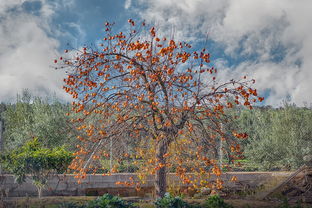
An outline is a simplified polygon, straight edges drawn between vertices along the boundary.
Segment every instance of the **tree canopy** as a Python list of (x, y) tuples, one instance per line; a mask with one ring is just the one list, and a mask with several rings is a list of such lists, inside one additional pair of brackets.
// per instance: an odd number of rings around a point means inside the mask
[(42, 190), (46, 185), (49, 177), (53, 172), (58, 173), (64, 173), (67, 169), (73, 157), (72, 153), (65, 150), (64, 147), (58, 147), (51, 149), (42, 147), (42, 144), (35, 138), (29, 141), (28, 141), (22, 146), (6, 154), (0, 154), (0, 161), (4, 166), (4, 168), (8, 170), (16, 176), (16, 180), (19, 184), (25, 182), (28, 174), (30, 175), (32, 180), (34, 184), (38, 190), (38, 195), (40, 199)]
[(72, 137), (75, 137), (75, 133), (69, 124), (69, 119), (65, 114), (70, 110), (70, 106), (60, 102), (55, 98), (50, 99), (33, 96), (28, 90), (24, 90), (21, 94), (17, 94), (16, 102), (11, 104), (2, 104), (5, 106), (5, 110), (1, 114), (5, 127), (4, 136), (5, 150), (10, 151), (21, 146), (26, 142), (36, 137), (47, 147), (51, 147), (60, 146), (66, 143), (68, 144)]
[[(241, 153), (240, 148), (233, 136), (243, 139), (247, 137), (246, 133), (234, 132), (225, 132), (222, 128), (222, 124), (231, 120), (225, 114), (225, 110), (237, 105), (243, 105), (251, 109), (252, 104), (263, 100), (251, 86), (254, 80), (249, 80), (243, 74), (240, 80), (229, 79), (226, 83), (219, 83), (216, 77), (217, 69), (210, 65), (210, 55), (206, 49), (196, 50), (188, 43), (176, 41), (158, 34), (156, 28), (148, 26), (144, 23), (138, 25), (130, 18), (129, 23), (130, 27), (128, 32), (113, 32), (113, 24), (107, 22), (105, 26), (106, 35), (98, 48), (85, 47), (80, 50), (71, 50), (68, 57), (60, 57), (61, 67), (67, 69), (68, 73), (64, 87), (65, 91), (72, 95), (74, 99), (72, 111), (82, 116), (72, 120), (80, 125), (76, 129), (86, 132), (87, 136), (77, 138), (84, 143), (78, 146), (75, 159), (71, 166), (82, 180), (89, 171), (95, 169), (96, 160), (107, 154), (107, 146), (111, 140), (130, 143), (135, 141), (136, 147), (131, 151), (126, 148), (119, 148), (118, 153), (120, 159), (133, 158), (133, 162), (143, 161), (143, 165), (138, 171), (139, 178), (143, 180), (147, 174), (154, 174), (156, 193), (158, 197), (163, 197), (166, 190), (166, 174), (169, 168), (175, 170), (184, 183), (192, 184), (195, 189), (201, 186), (220, 188), (222, 183), (219, 177), (221, 173), (221, 168), (214, 157), (210, 157), (209, 149), (221, 140), (228, 146), (232, 160), (238, 158)], [(207, 179), (212, 171), (218, 178), (214, 184), (208, 183)], [(97, 118), (97, 122), (92, 124), (88, 122), (89, 118)], [(186, 171), (192, 171), (195, 175), (189, 176)], [(133, 179), (124, 184), (133, 185)]]

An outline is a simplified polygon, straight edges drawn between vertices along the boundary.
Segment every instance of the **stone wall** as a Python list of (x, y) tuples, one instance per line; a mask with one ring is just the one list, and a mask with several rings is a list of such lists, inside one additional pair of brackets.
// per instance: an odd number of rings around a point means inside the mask
[[(120, 174), (112, 174), (111, 176), (93, 175), (87, 175), (86, 179), (79, 185), (73, 175), (57, 175), (50, 178), (47, 187), (43, 192), (43, 196), (76, 196), (89, 194), (92, 195), (101, 195), (105, 193), (118, 194), (122, 196), (139, 196), (153, 190), (153, 176), (148, 177), (145, 184), (142, 185), (142, 191), (136, 191), (134, 187), (125, 187), (122, 185), (116, 185), (116, 181), (128, 181), (129, 177), (133, 177), (135, 179), (135, 174), (127, 173), (122, 173)], [(227, 188), (240, 190), (240, 189), (257, 187), (262, 185), (269, 181), (275, 180), (273, 178), (288, 177), (292, 172), (229, 172), (223, 174), (221, 178), (225, 181), (224, 186)], [(2, 175), (0, 178), (0, 195), (9, 197), (36, 196), (37, 192), (36, 188), (32, 183), (28, 177), (26, 182), (20, 185), (16, 183), (13, 175)], [(178, 178), (174, 174), (170, 174), (168, 180), (168, 185), (177, 184), (181, 184)], [(237, 181), (233, 183), (230, 179), (234, 176), (237, 176)], [(215, 178), (211, 176), (211, 180), (215, 180)]]

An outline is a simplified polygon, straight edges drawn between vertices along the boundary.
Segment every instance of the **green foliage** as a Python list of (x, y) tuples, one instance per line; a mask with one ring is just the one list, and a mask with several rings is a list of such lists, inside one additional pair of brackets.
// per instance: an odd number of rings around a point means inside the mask
[(242, 109), (233, 109), (230, 114), (238, 114), (238, 118), (229, 124), (230, 126), (226, 129), (235, 129), (240, 132), (246, 132), (249, 136), (249, 138), (245, 140), (241, 140), (240, 143), (243, 148), (245, 157), (247, 163), (241, 170), (293, 170), (303, 165), (303, 157), (308, 154), (312, 154), (312, 109), (299, 107), (285, 103), (283, 107), (279, 108), (263, 107), (257, 107), (252, 110)]
[[(234, 128), (239, 132), (246, 132), (250, 137), (246, 140), (241, 140), (240, 143), (244, 150), (245, 157), (243, 170), (251, 171), (256, 170), (284, 170), (295, 169), (299, 167), (303, 164), (303, 157), (308, 154), (312, 154), (312, 110), (308, 108), (301, 108), (286, 103), (283, 107), (278, 109), (267, 107), (259, 107), (252, 110), (238, 108), (225, 112), (228, 114), (239, 115), (238, 119), (223, 125), (229, 137)], [(55, 99), (44, 99), (32, 96), (28, 91), (24, 91), (22, 94), (17, 96), (16, 104), (0, 104), (0, 117), (4, 122), (5, 129), (4, 134), (4, 149), (10, 151), (20, 147), (28, 141), (35, 137), (39, 138), (40, 142), (46, 147), (50, 147), (60, 146), (66, 144), (69, 149), (74, 150), (75, 146), (78, 142), (75, 138), (78, 134), (68, 120), (70, 118), (65, 115), (69, 110), (69, 105), (60, 103)], [(117, 163), (118, 150), (122, 149), (122, 145), (117, 142), (113, 144), (113, 165), (117, 165), (119, 172), (136, 172), (138, 167), (131, 162)], [(123, 136), (130, 139), (124, 145), (130, 151), (136, 148), (138, 144), (136, 140), (131, 139), (127, 134)], [(104, 172), (110, 172), (109, 160), (103, 159), (101, 164)], [(93, 118), (88, 121), (96, 126), (97, 120), (103, 118)], [(87, 137), (83, 132), (79, 132), (81, 137)], [(226, 153), (223, 160), (230, 159)], [(229, 146), (224, 143), (224, 148), (228, 150)], [(210, 153), (213, 152), (213, 147), (209, 146)], [(106, 151), (109, 151), (109, 145), (106, 145)], [(174, 171), (174, 165), (169, 171)]]
[(72, 202), (68, 202), (60, 204), (59, 207), (60, 208), (136, 208), (132, 204), (125, 201), (119, 197), (108, 194), (106, 194), (102, 196), (97, 198), (97, 199), (90, 201), (84, 205), (81, 205), (77, 203)]
[(57, 173), (63, 173), (67, 168), (73, 158), (73, 153), (66, 151), (64, 147), (57, 147), (52, 149), (44, 148), (40, 142), (36, 138), (32, 140), (27, 142), (21, 147), (6, 154), (0, 156), (0, 161), (6, 170), (8, 170), (15, 175), (18, 183), (25, 182), (26, 174), (30, 174), (32, 178), (34, 184), (38, 188), (38, 192), (42, 190), (46, 183), (47, 183), (48, 177), (53, 171)]
[(204, 208), (232, 208), (234, 207), (224, 202), (224, 200), (218, 195), (213, 195), (215, 196), (210, 196), (206, 201), (204, 205)]
[(245, 154), (248, 159), (257, 165), (264, 170), (287, 169), (285, 170), (295, 169), (303, 165), (303, 157), (307, 154), (312, 154), (312, 142), (311, 138), (312, 132), (312, 110), (305, 108), (299, 108), (293, 105), (285, 104), (284, 108), (278, 109), (257, 109), (253, 112), (249, 111), (245, 111), (241, 113), (240, 123), (241, 129), (246, 131), (249, 135), (249, 140), (245, 147)]
[(167, 193), (166, 193), (164, 197), (159, 199), (155, 202), (156, 208), (190, 208), (193, 207), (186, 202), (180, 197), (174, 197)]
[(138, 170), (139, 170), (139, 167), (137, 165), (131, 164), (121, 163), (118, 167), (117, 171), (121, 173), (121, 172), (134, 173)]
[(6, 104), (1, 102), (0, 105), (0, 120), (2, 117), (2, 113), (6, 111), (7, 105)]
[[(113, 159), (112, 162), (112, 166), (116, 166), (117, 168), (117, 172), (122, 173), (132, 173), (136, 172), (139, 168), (138, 165), (135, 165), (131, 163), (133, 161), (119, 161), (115, 159)], [(110, 172), (110, 160), (105, 158), (105, 159), (100, 160), (100, 161), (102, 168), (97, 170), (99, 171), (96, 173), (106, 173)]]
[(74, 137), (70, 126), (69, 125), (68, 119), (65, 114), (69, 111), (69, 105), (66, 105), (59, 102), (54, 98), (45, 99), (33, 96), (25, 89), (21, 95), (17, 95), (16, 103), (12, 104), (7, 104), (5, 111), (1, 114), (5, 124), (4, 139), (5, 137), (5, 147), (7, 150), (11, 150), (23, 145), (27, 141), (35, 137), (42, 139), (41, 141), (45, 146), (50, 147), (60, 146)]
[(134, 206), (130, 203), (127, 202), (116, 196), (113, 196), (109, 194), (106, 194), (94, 200), (89, 202), (86, 206), (86, 208), (133, 208)]

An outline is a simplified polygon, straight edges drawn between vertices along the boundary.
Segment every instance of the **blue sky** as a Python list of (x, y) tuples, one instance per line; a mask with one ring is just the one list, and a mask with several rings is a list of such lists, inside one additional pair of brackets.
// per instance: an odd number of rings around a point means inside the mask
[(256, 79), (256, 87), (266, 98), (265, 104), (279, 106), (286, 99), (300, 106), (312, 104), (312, 39), (311, 32), (312, 12), (312, 0), (290, 0), (155, 0), (0, 0), (0, 101), (9, 101), (15, 98), (17, 93), (23, 89), (27, 88), (37, 95), (44, 96), (49, 93), (55, 93), (60, 99), (68, 99), (62, 89), (62, 79), (64, 72), (60, 70), (56, 71), (52, 68), (54, 59), (62, 54), (68, 43), (75, 48), (96, 43), (103, 37), (103, 26), (106, 21), (115, 22), (118, 29), (122, 30), (127, 24), (127, 20), (131, 18), (139, 21), (144, 20), (159, 27), (159, 31), (164, 34), (173, 35), (177, 39), (188, 41), (197, 46), (203, 45), (203, 38), (208, 37), (208, 49), (212, 55), (213, 63), (219, 70), (219, 79), (223, 81), (239, 77), (243, 74)]

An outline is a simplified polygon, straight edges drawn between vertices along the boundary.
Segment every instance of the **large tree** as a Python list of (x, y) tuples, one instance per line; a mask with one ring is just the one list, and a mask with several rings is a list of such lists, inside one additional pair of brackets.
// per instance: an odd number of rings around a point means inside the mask
[[(234, 138), (222, 129), (222, 124), (230, 120), (224, 115), (227, 108), (231, 108), (235, 105), (242, 105), (251, 108), (251, 103), (264, 99), (257, 96), (257, 91), (249, 86), (255, 80), (248, 80), (243, 76), (238, 80), (231, 79), (223, 83), (218, 83), (216, 79), (217, 70), (210, 65), (210, 55), (205, 48), (198, 51), (186, 42), (177, 42), (157, 34), (155, 27), (147, 27), (144, 22), (139, 25), (129, 19), (130, 28), (128, 32), (113, 33), (113, 24), (106, 23), (106, 35), (99, 47), (89, 48), (85, 47), (80, 50), (73, 50), (67, 58), (61, 57), (62, 67), (67, 68), (68, 76), (65, 80), (64, 89), (74, 97), (73, 112), (84, 115), (72, 121), (82, 124), (76, 128), (87, 132), (88, 136), (78, 138), (84, 142), (76, 153), (76, 158), (70, 168), (77, 169), (78, 178), (84, 178), (91, 168), (91, 161), (98, 159), (107, 154), (107, 145), (112, 141), (135, 143), (132, 151), (118, 146), (120, 159), (131, 158), (133, 162), (143, 164), (138, 171), (139, 178), (144, 178), (144, 174), (155, 174), (155, 187), (157, 197), (163, 197), (166, 191), (166, 174), (168, 169), (176, 171), (183, 181), (196, 187), (201, 186), (220, 187), (222, 182), (219, 178), (211, 185), (206, 179), (211, 172), (220, 177), (220, 168), (214, 157), (209, 158), (209, 148), (215, 145), (217, 141), (222, 140), (232, 151), (231, 160), (241, 152)], [(237, 138), (246, 138), (247, 134), (232, 132)], [(92, 124), (87, 120), (91, 117), (97, 117), (98, 121)], [(187, 171), (193, 171), (193, 175), (186, 174)]]

